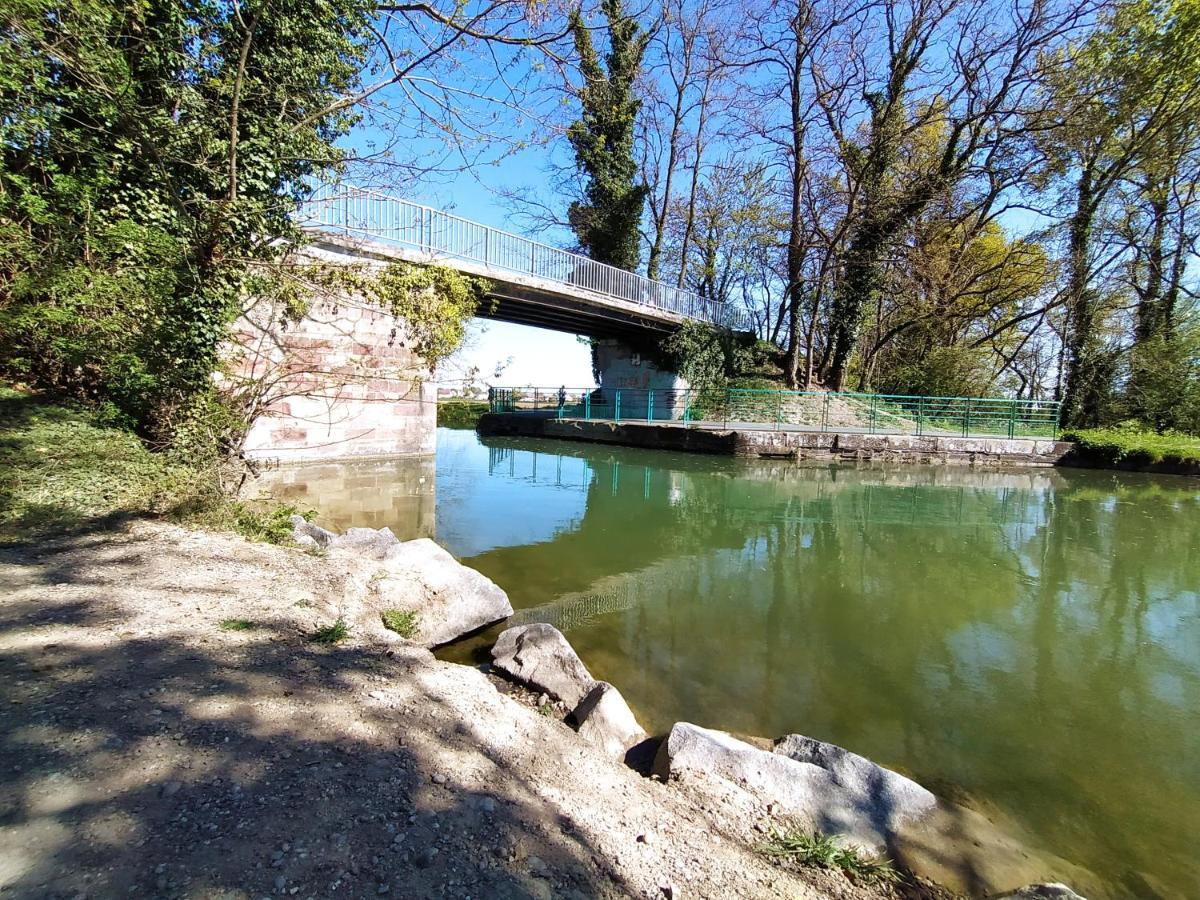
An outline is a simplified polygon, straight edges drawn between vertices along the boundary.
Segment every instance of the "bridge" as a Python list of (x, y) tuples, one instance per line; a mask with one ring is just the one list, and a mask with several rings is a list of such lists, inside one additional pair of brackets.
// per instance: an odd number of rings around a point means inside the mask
[[(749, 327), (745, 314), (695, 293), (420, 204), (359, 187), (330, 185), (318, 188), (295, 214), (311, 241), (295, 254), (299, 260), (334, 266), (382, 266), (392, 261), (443, 265), (486, 280), (489, 287), (478, 317), (591, 336), (601, 383), (605, 388), (678, 391), (689, 387), (676, 373), (659, 369), (648, 351), (689, 320), (741, 331)], [(436, 399), (427, 361), (421, 358), (409, 326), (392, 313), (335, 284), (330, 287), (311, 285), (298, 322), (294, 305), (281, 296), (260, 298), (238, 321), (224, 370), (234, 386), (262, 397), (243, 450), (248, 458), (284, 461), (432, 453), (435, 449)]]
[(479, 309), (479, 317), (604, 338), (668, 334), (689, 319), (735, 330), (750, 329), (745, 313), (690, 291), (442, 211), (371, 190), (345, 186), (323, 186), (301, 208), (297, 221), (309, 232), (318, 251), (384, 260), (395, 259), (424, 264), (441, 264), (490, 281), (489, 302)]

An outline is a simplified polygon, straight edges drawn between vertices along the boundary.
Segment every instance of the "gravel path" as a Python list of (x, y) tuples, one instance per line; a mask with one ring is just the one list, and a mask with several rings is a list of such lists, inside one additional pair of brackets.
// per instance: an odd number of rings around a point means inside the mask
[[(354, 629), (348, 639), (327, 647), (306, 640), (315, 628), (335, 622), (363, 580), (343, 562), (154, 523), (137, 523), (0, 553), (0, 895), (18, 897), (460, 897), (464, 898), (719, 897), (853, 898), (882, 896), (833, 873), (784, 871), (752, 852), (764, 820), (754, 820), (595, 755), (566, 725), (520, 702), (480, 670), (438, 661), (384, 633)], [(243, 631), (220, 625), (242, 619)]]

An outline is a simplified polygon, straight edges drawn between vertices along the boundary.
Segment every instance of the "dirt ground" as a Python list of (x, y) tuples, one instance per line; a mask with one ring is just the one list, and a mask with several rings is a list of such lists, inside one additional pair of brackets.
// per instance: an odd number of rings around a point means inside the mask
[(341, 643), (323, 646), (307, 639), (314, 629), (337, 620), (354, 579), (337, 560), (154, 523), (134, 521), (0, 551), (0, 895), (16, 897), (459, 897), (463, 898), (720, 897), (855, 898), (888, 895), (886, 890), (857, 886), (838, 873), (782, 870), (754, 852), (768, 811), (755, 820), (596, 755), (567, 725), (520, 702), (475, 668), (451, 664), (360, 625)]

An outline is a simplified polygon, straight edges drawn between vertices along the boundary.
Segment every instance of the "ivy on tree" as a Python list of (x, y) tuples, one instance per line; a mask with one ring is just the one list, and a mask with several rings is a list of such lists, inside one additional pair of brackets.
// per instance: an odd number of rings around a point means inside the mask
[(633, 91), (649, 38), (634, 18), (624, 14), (621, 0), (602, 0), (601, 9), (608, 23), (609, 51), (602, 66), (590, 32), (578, 9), (572, 11), (569, 23), (585, 84), (579, 94), (583, 113), (568, 129), (567, 136), (574, 151), (578, 168), (587, 181), (581, 199), (571, 204), (567, 216), (583, 250), (594, 260), (628, 270), (639, 267), (639, 226), (648, 189), (638, 178), (638, 169), (634, 154), (634, 126), (642, 103)]

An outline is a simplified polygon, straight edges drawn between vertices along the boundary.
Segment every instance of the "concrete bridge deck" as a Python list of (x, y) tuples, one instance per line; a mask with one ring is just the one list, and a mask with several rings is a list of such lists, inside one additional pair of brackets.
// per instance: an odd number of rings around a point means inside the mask
[(445, 265), (468, 274), (484, 277), (491, 282), (490, 303), (479, 310), (480, 317), (599, 337), (616, 337), (669, 333), (689, 319), (739, 330), (748, 328), (744, 313), (686, 290), (448, 213), (373, 191), (343, 186), (323, 189), (300, 209), (299, 223), (314, 236), (313, 250), (336, 261), (351, 256), (372, 260), (398, 259), (416, 263)]

